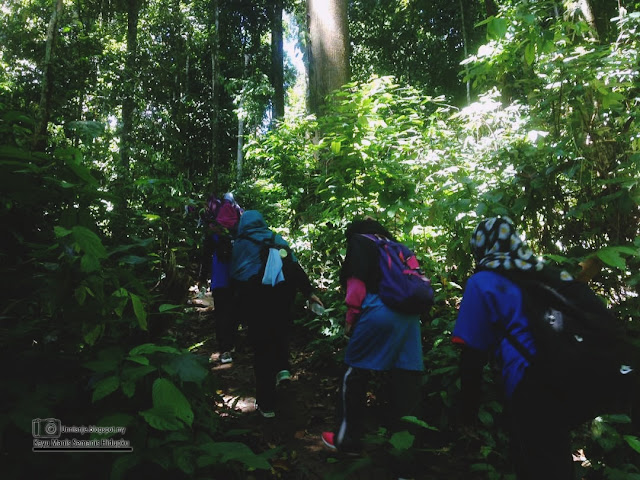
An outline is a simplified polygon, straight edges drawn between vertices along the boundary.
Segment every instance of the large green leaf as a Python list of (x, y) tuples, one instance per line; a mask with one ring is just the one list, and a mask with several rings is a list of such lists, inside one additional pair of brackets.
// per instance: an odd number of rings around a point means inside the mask
[(169, 363), (163, 365), (163, 369), (168, 373), (172, 375), (176, 375), (183, 381), (190, 382), (201, 383), (208, 374), (209, 370), (203, 366), (195, 355), (189, 352), (186, 352), (178, 356), (173, 357)]
[(107, 255), (106, 250), (100, 238), (92, 231), (84, 227), (78, 225), (71, 228), (74, 240), (78, 246), (80, 251), (84, 252), (93, 256), (98, 259), (106, 258)]
[(180, 390), (168, 379), (160, 378), (154, 382), (152, 389), (153, 407), (166, 414), (165, 409), (169, 409), (175, 417), (185, 423), (186, 425), (191, 426), (194, 416), (190, 403)]
[(140, 414), (151, 427), (161, 431), (172, 431), (184, 428), (184, 423), (176, 416), (173, 408), (169, 406), (158, 407), (160, 406), (155, 406), (145, 411), (141, 411)]
[(94, 392), (92, 398), (92, 402), (95, 402), (103, 398), (117, 390), (120, 385), (120, 381), (118, 377), (114, 375), (101, 380), (97, 382), (94, 388)]
[(144, 307), (144, 305), (140, 297), (130, 292), (130, 296), (135, 314), (139, 325), (142, 330), (147, 330), (147, 313)]

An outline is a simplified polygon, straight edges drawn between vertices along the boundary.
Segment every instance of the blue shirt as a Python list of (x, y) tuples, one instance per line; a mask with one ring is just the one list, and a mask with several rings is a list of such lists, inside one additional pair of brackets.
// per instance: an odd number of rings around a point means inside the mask
[(521, 292), (518, 286), (496, 272), (483, 270), (475, 274), (468, 280), (453, 333), (454, 338), (471, 347), (486, 352), (492, 352), (501, 366), (506, 396), (510, 398), (521, 380), (529, 363), (505, 337), (506, 330), (534, 355), (536, 352), (527, 319), (524, 315)]

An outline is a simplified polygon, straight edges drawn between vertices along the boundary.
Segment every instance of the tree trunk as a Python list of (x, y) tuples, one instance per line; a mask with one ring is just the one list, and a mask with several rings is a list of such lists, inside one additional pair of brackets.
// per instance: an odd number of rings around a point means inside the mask
[[(237, 146), (236, 169), (236, 179), (239, 183), (242, 179), (243, 161), (244, 157), (243, 155), (245, 124), (244, 101), (245, 101), (245, 86), (243, 85), (238, 106), (238, 127)], [(244, 55), (243, 84), (244, 83), (246, 82), (246, 74), (249, 62), (250, 55), (246, 53)]]
[(41, 86), (41, 91), (38, 116), (33, 138), (33, 149), (37, 151), (45, 151), (47, 140), (47, 128), (50, 114), (50, 110), (52, 86), (52, 69), (54, 45), (56, 37), (58, 20), (63, 8), (63, 0), (53, 0), (55, 1), (51, 18), (48, 25), (46, 38), (45, 53)]
[(607, 43), (612, 40), (608, 37), (616, 30), (611, 27), (610, 19), (618, 14), (618, 6), (619, 2), (610, 1), (610, 2), (590, 0), (579, 0), (579, 5), (585, 19), (595, 33), (600, 42)]
[(284, 83), (283, 23), (283, 9), (282, 0), (273, 0), (272, 13), (271, 41), (272, 57), (272, 86), (274, 90), (273, 107), (273, 115), (272, 117), (274, 122), (284, 117), (285, 110)]
[(213, 184), (213, 191), (217, 191), (218, 185), (216, 172), (218, 164), (217, 153), (218, 143), (219, 121), (218, 110), (219, 106), (218, 79), (218, 62), (219, 40), (219, 5), (218, 0), (213, 0), (212, 10), (212, 24), (210, 27), (211, 34), (209, 39), (210, 43), (211, 79), (210, 118), (210, 130), (211, 136), (210, 157), (210, 162)]
[[(465, 21), (463, 1), (459, 0), (460, 13), (461, 17), (461, 27), (463, 39), (463, 43), (464, 57), (466, 61), (468, 54), (468, 44), (467, 31)], [(466, 91), (467, 105), (470, 105), (471, 101), (470, 88), (470, 81), (471, 80), (467, 79), (466, 84)], [(467, 64), (465, 64), (465, 72), (468, 77), (469, 72), (469, 68)]]
[(135, 106), (136, 68), (137, 46), (137, 34), (140, 5), (139, 0), (128, 0), (127, 7), (127, 17), (128, 21), (127, 30), (127, 54), (122, 79), (124, 87), (124, 96), (122, 106), (122, 125), (120, 150), (121, 164), (123, 171), (122, 173), (126, 175), (129, 169), (131, 145), (131, 136), (134, 110)]
[(308, 100), (309, 110), (313, 113), (320, 115), (328, 94), (350, 81), (347, 5), (347, 0), (307, 0), (308, 28), (309, 96)]

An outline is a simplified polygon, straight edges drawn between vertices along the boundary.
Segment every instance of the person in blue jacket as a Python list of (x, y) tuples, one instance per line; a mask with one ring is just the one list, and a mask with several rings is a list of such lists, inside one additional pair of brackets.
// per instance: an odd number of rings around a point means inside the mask
[(534, 358), (536, 348), (523, 305), (523, 296), (518, 286), (500, 273), (518, 273), (557, 286), (572, 279), (570, 274), (544, 264), (523, 241), (509, 218), (492, 217), (479, 223), (472, 235), (471, 248), (476, 264), (476, 272), (467, 281), (452, 338), (453, 342), (462, 346), (461, 359), (461, 420), (466, 424), (472, 424), (477, 416), (480, 400), (483, 367), (492, 354), (500, 367), (509, 419), (511, 453), (518, 480), (573, 480), (573, 465), (570, 444), (570, 428), (566, 408), (545, 385), (544, 380), (505, 336), (508, 331)]
[[(255, 210), (248, 210), (242, 215), (233, 247), (231, 263), (231, 274), (232, 282), (237, 291), (238, 305), (242, 310), (243, 324), (247, 325), (249, 342), (253, 350), (253, 362), (256, 387), (256, 410), (265, 418), (272, 418), (276, 416), (277, 402), (277, 385), (291, 380), (289, 360), (289, 334), (292, 324), (292, 308), (297, 292), (301, 292), (312, 302), (323, 304), (314, 293), (309, 278), (298, 262), (287, 241), (269, 229), (261, 213)], [(265, 245), (273, 245), (269, 252), (274, 254), (279, 266), (273, 267), (268, 261), (265, 266)]]

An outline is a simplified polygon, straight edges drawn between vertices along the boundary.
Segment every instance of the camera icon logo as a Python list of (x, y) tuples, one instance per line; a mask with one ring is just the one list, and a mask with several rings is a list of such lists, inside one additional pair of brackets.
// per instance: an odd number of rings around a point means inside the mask
[(32, 421), (32, 434), (34, 438), (59, 438), (61, 434), (61, 420), (53, 418), (49, 418), (43, 419), (38, 418), (33, 420)]

